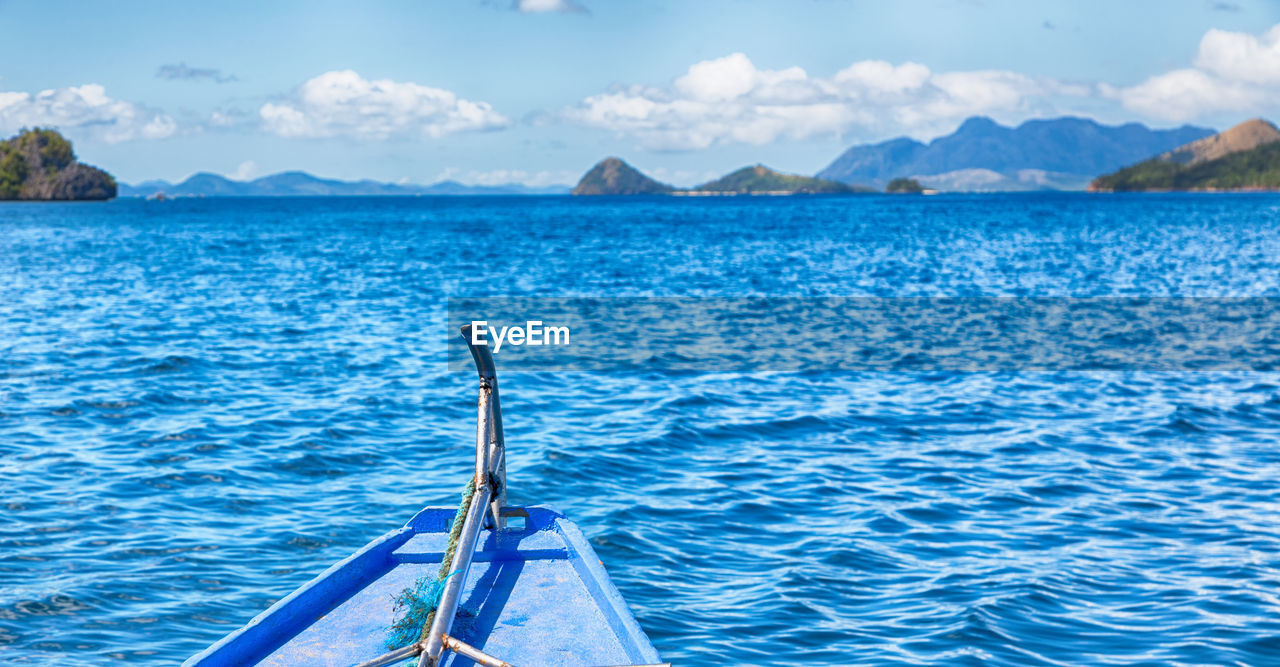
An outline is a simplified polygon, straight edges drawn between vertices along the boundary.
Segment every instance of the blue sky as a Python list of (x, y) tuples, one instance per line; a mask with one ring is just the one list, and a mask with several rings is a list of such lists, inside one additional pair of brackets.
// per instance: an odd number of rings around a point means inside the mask
[(1192, 123), (1221, 128), (1256, 115), (1280, 120), (1280, 2), (1239, 0), (1017, 2), (994, 0), (426, 0), (391, 2), (117, 2), (90, 9), (82, 2), (0, 0), (0, 133), (32, 125), (56, 126), (73, 139), (80, 157), (131, 183), (150, 178), (180, 179), (200, 170), (248, 178), (293, 168), (325, 176), (428, 183), (449, 177), (468, 182), (570, 183), (602, 156), (617, 155), (663, 178), (684, 186), (756, 161), (803, 174), (816, 172), (849, 145), (906, 135), (926, 139), (952, 131), (966, 116), (980, 114), (1008, 123), (1073, 113), (1112, 123), (1134, 120), (1163, 127)]

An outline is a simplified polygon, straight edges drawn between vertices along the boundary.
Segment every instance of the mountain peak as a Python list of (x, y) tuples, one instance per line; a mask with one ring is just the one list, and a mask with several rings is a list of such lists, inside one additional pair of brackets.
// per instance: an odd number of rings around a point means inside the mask
[(1280, 141), (1280, 132), (1274, 124), (1261, 118), (1256, 118), (1241, 123), (1220, 133), (1189, 143), (1159, 156), (1161, 160), (1189, 166), (1218, 159), (1234, 153), (1250, 150), (1269, 143)]
[(575, 195), (620, 195), (643, 194), (665, 194), (673, 191), (672, 187), (652, 179), (617, 157), (608, 157), (598, 163), (582, 177), (571, 193)]
[(1271, 123), (1257, 118), (1235, 126), (1223, 132), (1190, 143), (1174, 150), (1095, 179), (1089, 188), (1094, 191), (1198, 191), (1280, 190), (1280, 131)]
[(288, 170), (265, 176), (261, 178), (277, 178), (294, 179), (317, 180), (325, 180), (310, 173), (299, 170)]
[(956, 134), (965, 134), (979, 132), (986, 132), (995, 129), (1010, 129), (1001, 125), (991, 118), (984, 116), (974, 116), (965, 120), (956, 131)]

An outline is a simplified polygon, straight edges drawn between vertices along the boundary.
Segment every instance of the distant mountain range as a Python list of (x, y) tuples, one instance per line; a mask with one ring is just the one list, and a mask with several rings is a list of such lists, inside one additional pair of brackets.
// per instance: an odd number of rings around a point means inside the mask
[[(799, 194), (861, 192), (882, 188), (894, 178), (914, 179), (925, 189), (945, 191), (1085, 190), (1097, 176), (1162, 155), (1165, 163), (1186, 165), (1191, 145), (1195, 155), (1220, 157), (1257, 137), (1239, 132), (1227, 139), (1206, 139), (1215, 136), (1213, 129), (1191, 126), (1156, 131), (1136, 122), (1112, 127), (1076, 117), (1028, 121), (1016, 127), (1003, 126), (989, 118), (973, 116), (951, 134), (925, 143), (904, 137), (879, 143), (852, 146), (813, 177), (779, 173), (761, 165), (742, 168), (720, 179), (691, 188), (678, 188), (652, 179), (616, 157), (603, 160), (586, 173), (571, 193), (581, 195), (604, 194)], [(448, 180), (426, 186), (385, 183), (371, 180), (347, 181), (320, 178), (304, 172), (290, 171), (241, 182), (210, 173), (198, 173), (180, 183), (150, 181), (118, 187), (120, 196), (206, 196), (511, 195), (569, 194), (570, 188), (562, 186), (534, 188), (518, 184), (475, 186)], [(1248, 131), (1266, 133), (1265, 129), (1255, 125)]]
[(1139, 163), (1098, 178), (1090, 185), (1090, 190), (1104, 192), (1129, 191), (1209, 191), (1280, 190), (1280, 129), (1270, 122), (1254, 118), (1221, 133), (1195, 141)]
[(443, 181), (427, 186), (387, 183), (370, 180), (346, 181), (320, 178), (305, 172), (291, 170), (247, 181), (236, 181), (213, 173), (198, 173), (177, 184), (161, 180), (147, 181), (132, 185), (120, 184), (119, 196), (150, 196), (160, 193), (170, 197), (181, 196), (223, 197), (248, 196), (361, 196), (376, 195), (399, 196), (442, 195), (524, 195), (569, 194), (569, 188), (565, 186), (535, 188), (517, 184), (486, 186), (467, 185), (454, 181)]
[(995, 191), (1065, 189), (1084, 189), (1094, 177), (1214, 134), (1213, 129), (1190, 126), (1169, 130), (1153, 130), (1137, 122), (1111, 127), (1086, 119), (1072, 117), (1028, 121), (1015, 128), (1001, 125), (987, 117), (973, 117), (964, 122), (955, 133), (924, 143), (905, 137), (880, 143), (852, 146), (816, 175), (820, 178), (851, 184), (883, 186), (894, 177), (909, 177), (938, 190)]

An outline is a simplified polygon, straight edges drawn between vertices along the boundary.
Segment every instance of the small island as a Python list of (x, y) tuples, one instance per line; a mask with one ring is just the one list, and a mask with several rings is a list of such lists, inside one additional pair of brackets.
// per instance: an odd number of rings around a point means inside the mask
[(847, 194), (859, 191), (855, 187), (828, 180), (778, 172), (762, 165), (741, 168), (723, 177), (684, 191), (678, 191), (674, 194), (693, 196), (745, 195), (842, 194)]
[(52, 201), (57, 200), (106, 200), (116, 197), (117, 185), (113, 177), (103, 170), (77, 162), (70, 142), (54, 130), (37, 128), (23, 131), (17, 136), (0, 142), (0, 200)]
[(885, 192), (892, 194), (923, 194), (926, 190), (916, 179), (898, 177), (893, 179), (887, 184)]
[(871, 188), (859, 187), (819, 178), (782, 173), (759, 164), (742, 168), (723, 177), (689, 189), (676, 188), (652, 179), (619, 158), (611, 157), (600, 162), (587, 172), (572, 191), (573, 195), (637, 195), (717, 196), (752, 195), (771, 195), (848, 194), (874, 192)]
[(671, 194), (675, 188), (652, 179), (619, 158), (610, 157), (601, 161), (585, 174), (570, 193), (574, 195), (625, 195), (648, 194)]

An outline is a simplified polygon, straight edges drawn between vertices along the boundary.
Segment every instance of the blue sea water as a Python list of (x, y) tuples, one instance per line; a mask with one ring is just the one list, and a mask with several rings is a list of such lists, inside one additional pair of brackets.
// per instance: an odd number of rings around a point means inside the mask
[[(470, 470), (475, 419), (473, 374), (446, 371), (447, 295), (914, 296), (1280, 295), (1280, 196), (959, 195), (932, 197), (725, 199), (420, 198), (190, 200), (0, 205), (0, 660), (12, 663), (173, 664), (202, 649), (336, 561), (429, 504), (452, 505)], [(678, 664), (1280, 664), (1280, 373), (1110, 372), (972, 373), (512, 373), (502, 377), (512, 501), (555, 504), (580, 525), (663, 657)]]

